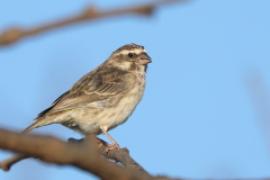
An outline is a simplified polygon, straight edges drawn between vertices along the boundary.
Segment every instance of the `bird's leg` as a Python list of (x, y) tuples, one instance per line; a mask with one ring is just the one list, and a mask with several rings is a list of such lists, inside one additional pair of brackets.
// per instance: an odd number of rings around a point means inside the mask
[(116, 149), (114, 148), (120, 149), (120, 147), (116, 140), (109, 134), (108, 134), (107, 130), (109, 129), (106, 127), (100, 127), (100, 128), (102, 132), (112, 143), (109, 148), (110, 149)]

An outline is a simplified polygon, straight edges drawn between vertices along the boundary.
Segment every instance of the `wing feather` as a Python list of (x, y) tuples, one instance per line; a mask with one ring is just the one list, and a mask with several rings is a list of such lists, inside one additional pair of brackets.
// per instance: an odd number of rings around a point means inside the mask
[[(71, 89), (63, 94), (58, 98), (54, 102), (52, 106), (48, 108), (41, 112), (38, 116), (39, 117), (46, 115), (54, 114), (59, 112), (77, 108), (103, 108), (112, 105), (105, 100), (107, 100), (118, 95), (124, 94), (127, 90), (131, 88), (132, 82), (130, 80), (131, 74), (127, 72), (112, 68), (108, 69), (101, 68), (87, 74), (80, 79)], [(128, 77), (129, 81), (126, 81)]]

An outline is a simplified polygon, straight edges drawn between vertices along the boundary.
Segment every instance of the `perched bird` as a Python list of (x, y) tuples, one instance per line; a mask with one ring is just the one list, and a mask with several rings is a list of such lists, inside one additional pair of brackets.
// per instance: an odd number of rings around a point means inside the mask
[(118, 146), (116, 142), (108, 133), (109, 130), (126, 121), (132, 113), (141, 99), (143, 95), (145, 87), (145, 76), (148, 63), (151, 63), (151, 59), (142, 46), (134, 44), (127, 44), (114, 51), (108, 59), (102, 64), (92, 71), (83, 76), (79, 81), (75, 83), (71, 89), (66, 92), (54, 101), (53, 105), (40, 113), (33, 124), (26, 128), (24, 132), (28, 132), (35, 128), (47, 125), (58, 123), (85, 134), (97, 134), (104, 133), (112, 143)]

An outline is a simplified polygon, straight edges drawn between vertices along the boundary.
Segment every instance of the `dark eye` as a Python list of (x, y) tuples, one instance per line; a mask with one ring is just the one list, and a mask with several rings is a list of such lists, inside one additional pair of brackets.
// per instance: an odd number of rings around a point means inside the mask
[(133, 58), (137, 55), (134, 53), (128, 53), (128, 57), (131, 58)]

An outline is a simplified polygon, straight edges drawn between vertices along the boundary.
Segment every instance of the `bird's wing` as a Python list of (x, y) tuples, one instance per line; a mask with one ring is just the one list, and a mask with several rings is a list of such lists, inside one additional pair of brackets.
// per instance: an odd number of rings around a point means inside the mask
[[(111, 98), (119, 95), (119, 97), (127, 92), (127, 90), (131, 88), (133, 76), (127, 72), (121, 71), (115, 69), (109, 68), (111, 69), (100, 70), (98, 69), (94, 71), (87, 74), (78, 81), (70, 90), (66, 92), (54, 101), (53, 105), (47, 109), (41, 112), (38, 116), (39, 117), (64, 111), (77, 108), (103, 108), (108, 107), (113, 105), (110, 100)], [(126, 80), (129, 79), (129, 81)]]

